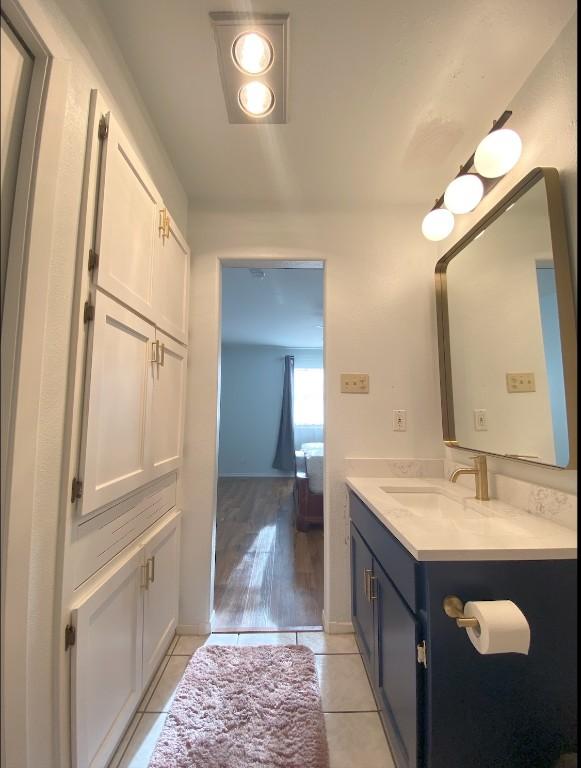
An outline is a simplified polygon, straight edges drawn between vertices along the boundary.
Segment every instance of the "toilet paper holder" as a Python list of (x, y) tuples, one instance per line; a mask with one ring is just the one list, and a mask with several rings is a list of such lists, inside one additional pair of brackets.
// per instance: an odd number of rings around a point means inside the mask
[(471, 628), (478, 630), (480, 626), (478, 620), (474, 617), (468, 617), (464, 616), (464, 604), (461, 599), (456, 596), (446, 596), (443, 601), (443, 609), (446, 615), (455, 619), (458, 627), (466, 629)]

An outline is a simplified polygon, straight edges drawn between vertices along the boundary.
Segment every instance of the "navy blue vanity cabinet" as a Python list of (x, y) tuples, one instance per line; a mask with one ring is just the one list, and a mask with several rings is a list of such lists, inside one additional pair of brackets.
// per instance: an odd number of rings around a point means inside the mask
[(377, 630), (374, 678), (381, 715), (391, 734), (390, 742), (399, 766), (416, 767), (418, 760), (418, 719), (420, 690), (419, 686), (421, 673), (418, 667), (417, 650), (421, 629), (417, 620), (377, 561), (374, 561), (373, 582), (373, 597), (375, 605)]
[(416, 562), (395, 538), (385, 536), (385, 528), (355, 495), (351, 494), (352, 619), (358, 644), (373, 687), (383, 724), (389, 735), (390, 745), (398, 768), (416, 768), (419, 764), (421, 749), (421, 706), (425, 667), (417, 662), (418, 646), (422, 647), (423, 628), (415, 612), (417, 604), (416, 587)]
[(373, 572), (373, 559), (369, 549), (355, 527), (351, 523), (351, 559), (352, 581), (352, 620), (356, 630), (362, 657), (369, 675), (371, 674), (372, 662), (374, 651), (373, 606), (370, 598), (371, 577)]
[[(354, 628), (397, 768), (551, 768), (562, 753), (577, 752), (577, 560), (418, 562), (355, 494), (350, 493), (351, 535)], [(457, 595), (462, 601), (511, 599), (524, 612), (532, 632), (529, 655), (513, 653), (482, 656), (472, 645), (466, 632), (444, 613), (442, 604), (446, 595)]]

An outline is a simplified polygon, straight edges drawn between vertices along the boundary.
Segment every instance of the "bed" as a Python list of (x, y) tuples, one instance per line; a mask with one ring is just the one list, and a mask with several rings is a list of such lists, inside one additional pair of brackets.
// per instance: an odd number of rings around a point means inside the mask
[(294, 490), (296, 515), (295, 526), (300, 531), (306, 531), (313, 525), (323, 525), (323, 483), (324, 449), (323, 443), (303, 443), (300, 449), (295, 452), (295, 461), (296, 465)]

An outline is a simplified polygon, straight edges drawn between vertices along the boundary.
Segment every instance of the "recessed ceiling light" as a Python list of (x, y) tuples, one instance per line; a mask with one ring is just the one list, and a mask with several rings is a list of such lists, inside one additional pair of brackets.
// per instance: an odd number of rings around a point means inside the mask
[(275, 99), (274, 94), (270, 88), (263, 83), (258, 81), (252, 81), (242, 86), (239, 92), (239, 99), (240, 105), (245, 112), (254, 117), (262, 117), (268, 115), (274, 107)]
[(231, 124), (281, 124), (287, 122), (288, 49), (289, 13), (240, 12), (229, 11), (225, 12), (210, 12), (217, 49), (218, 63), (228, 118)]
[(244, 72), (251, 75), (260, 75), (267, 71), (273, 62), (273, 49), (269, 40), (264, 36), (255, 32), (251, 32), (242, 34), (236, 38), (232, 50), (233, 59), (237, 66)]

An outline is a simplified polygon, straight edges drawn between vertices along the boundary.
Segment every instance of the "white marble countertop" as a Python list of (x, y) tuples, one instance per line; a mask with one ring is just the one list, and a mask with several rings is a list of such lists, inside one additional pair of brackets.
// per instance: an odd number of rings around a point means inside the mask
[[(574, 531), (495, 499), (486, 502), (475, 500), (473, 491), (442, 478), (346, 477), (346, 483), (417, 561), (453, 561), (577, 559), (577, 537)], [(390, 490), (394, 492), (425, 492), (440, 493), (459, 503), (461, 507), (443, 511), (406, 507), (403, 501), (398, 501), (389, 495)]]

